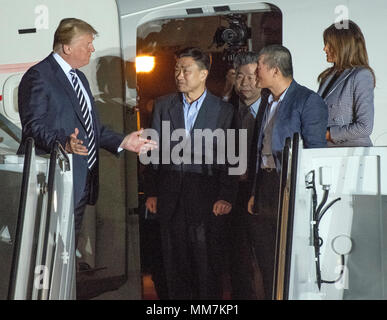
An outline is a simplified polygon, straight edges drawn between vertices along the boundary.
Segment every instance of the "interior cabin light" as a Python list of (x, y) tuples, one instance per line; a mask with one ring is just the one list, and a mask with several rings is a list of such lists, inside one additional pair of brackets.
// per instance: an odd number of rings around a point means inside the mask
[(154, 69), (155, 65), (155, 57), (153, 56), (138, 56), (139, 57), (136, 57), (135, 62), (136, 72), (138, 73), (142, 73), (140, 72), (146, 73), (150, 72)]

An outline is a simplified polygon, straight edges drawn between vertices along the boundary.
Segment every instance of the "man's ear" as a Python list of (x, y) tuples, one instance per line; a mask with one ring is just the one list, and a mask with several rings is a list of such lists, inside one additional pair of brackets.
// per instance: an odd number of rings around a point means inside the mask
[(207, 69), (203, 69), (200, 71), (201, 77), (201, 78), (204, 82), (208, 76), (209, 73)]
[(65, 55), (69, 55), (71, 52), (71, 47), (69, 45), (63, 44), (62, 46), (62, 50)]
[(274, 67), (273, 70), (274, 70), (273, 73), (274, 77), (277, 77), (281, 75), (282, 74), (278, 67)]

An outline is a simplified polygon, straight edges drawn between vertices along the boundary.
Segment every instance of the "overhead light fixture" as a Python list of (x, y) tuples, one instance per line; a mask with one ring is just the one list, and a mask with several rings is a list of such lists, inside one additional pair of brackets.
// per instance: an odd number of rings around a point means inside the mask
[(152, 71), (154, 69), (155, 65), (155, 57), (153, 56), (137, 56), (135, 60), (135, 65), (137, 74), (138, 73), (148, 73)]

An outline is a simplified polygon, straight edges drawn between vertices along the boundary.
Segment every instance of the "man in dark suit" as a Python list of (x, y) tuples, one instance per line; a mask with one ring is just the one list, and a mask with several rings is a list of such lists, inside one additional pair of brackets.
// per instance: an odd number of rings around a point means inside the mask
[(251, 153), (257, 148), (252, 148), (253, 142), (257, 135), (255, 133), (259, 127), (256, 120), (262, 119), (262, 116), (257, 117), (262, 111), (260, 106), (263, 102), (261, 99), (261, 90), (257, 85), (256, 73), (258, 57), (258, 53), (252, 52), (241, 52), (236, 55), (234, 59), (234, 69), (236, 73), (235, 77), (234, 86), (238, 99), (234, 104), (236, 111), (234, 114), (234, 127), (238, 130), (245, 130), (247, 140), (242, 142), (247, 144), (246, 148), (241, 148), (247, 152), (239, 155), (247, 164), (247, 169), (239, 177), (237, 197), (231, 213), (230, 234), (227, 247), (230, 254), (230, 261), (231, 295), (232, 299), (253, 299), (257, 296), (253, 285), (254, 271), (259, 271), (256, 267), (255, 261), (251, 252), (251, 246), (249, 241), (248, 232), (251, 218), (247, 211), (247, 204), (251, 194), (251, 190), (255, 175), (254, 170), (255, 166), (251, 170), (251, 164), (256, 162), (252, 159)]
[(68, 18), (61, 21), (54, 35), (53, 53), (39, 63), (29, 69), (23, 77), (19, 86), (19, 110), (22, 126), (22, 140), (17, 154), (24, 154), (26, 146), (26, 138), (33, 137), (37, 154), (50, 153), (56, 141), (60, 142), (67, 152), (73, 154), (74, 208), (76, 243), (80, 232), (82, 219), (86, 205), (96, 203), (98, 192), (98, 173), (99, 147), (103, 148), (116, 155), (123, 149), (138, 152), (145, 152), (154, 145), (141, 137), (141, 131), (131, 133), (125, 137), (112, 131), (100, 124), (88, 82), (84, 74), (77, 69), (88, 64), (93, 51), (94, 53), (93, 41), (97, 31), (89, 24), (81, 20), (73, 18)]
[(256, 164), (256, 175), (252, 195), (249, 201), (248, 208), (249, 213), (256, 215), (255, 224), (255, 235), (253, 243), (262, 273), (264, 283), (266, 299), (272, 299), (273, 278), (278, 207), (280, 183), (281, 162), (282, 152), (287, 137), (293, 137), (294, 133), (298, 132), (302, 139), (304, 148), (321, 148), (326, 146), (325, 134), (327, 125), (328, 112), (326, 104), (319, 95), (307, 88), (298, 84), (293, 78), (293, 71), (291, 55), (288, 49), (280, 45), (272, 45), (262, 49), (259, 55), (257, 73), (258, 87), (270, 89), (271, 93), (269, 97), (258, 138)]
[[(198, 48), (187, 48), (178, 53), (175, 71), (175, 79), (179, 93), (173, 94), (159, 98), (155, 102), (152, 125), (162, 139), (160, 143), (160, 157), (161, 163), (148, 166), (145, 191), (147, 197), (146, 204), (149, 211), (156, 214), (160, 220), (163, 256), (169, 295), (169, 299), (220, 299), (222, 292), (221, 276), (223, 265), (223, 240), (227, 215), (231, 210), (235, 192), (236, 178), (228, 174), (228, 164), (217, 163), (217, 153), (226, 146), (217, 139), (211, 143), (211, 148), (204, 149), (199, 160), (194, 152), (196, 146), (201, 143), (203, 138), (196, 138), (194, 131), (207, 128), (211, 132), (217, 129), (224, 133), (231, 125), (233, 117), (233, 107), (210, 93), (206, 88), (206, 81), (210, 68), (210, 57)], [(174, 158), (174, 151), (180, 143), (190, 143), (192, 148), (184, 151), (186, 156), (182, 162)], [(186, 141), (181, 142), (171, 139), (172, 134), (180, 131), (186, 136)], [(205, 162), (211, 154), (215, 163)]]

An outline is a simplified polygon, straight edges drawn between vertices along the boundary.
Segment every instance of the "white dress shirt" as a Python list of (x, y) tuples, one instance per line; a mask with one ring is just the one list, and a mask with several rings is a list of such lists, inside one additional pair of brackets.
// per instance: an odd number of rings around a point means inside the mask
[[(288, 88), (282, 93), (282, 94), (278, 100), (276, 101), (275, 102), (274, 97), (271, 93), (268, 99), (268, 106), (266, 110), (265, 119), (265, 123), (263, 129), (264, 130), (267, 125), (276, 113), (287, 92)], [(262, 161), (261, 164), (261, 168), (275, 168), (275, 162), (273, 157), (272, 154), (263, 154), (263, 151), (261, 157)], [(270, 149), (271, 151), (271, 147), (270, 145)]]
[[(72, 87), (74, 88), (72, 81), (72, 77), (69, 70), (73, 69), (59, 54), (55, 53), (54, 52), (53, 56), (60, 66), (68, 79)], [(90, 112), (91, 114), (92, 110), (90, 98), (81, 80), (76, 73), (76, 77), (78, 78), (78, 82), (81, 89), (86, 100), (87, 105)]]

